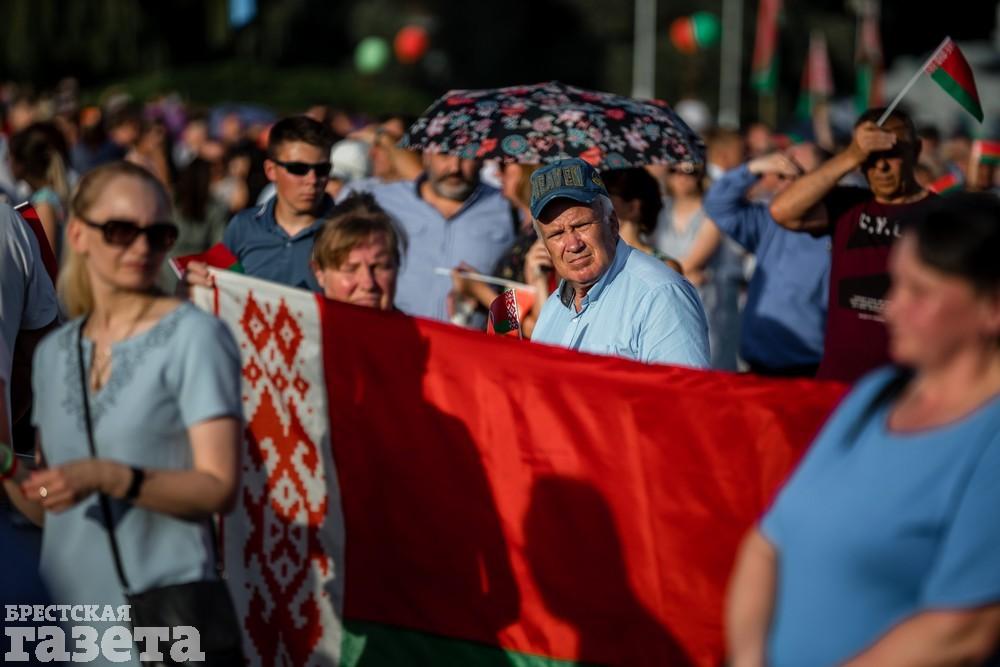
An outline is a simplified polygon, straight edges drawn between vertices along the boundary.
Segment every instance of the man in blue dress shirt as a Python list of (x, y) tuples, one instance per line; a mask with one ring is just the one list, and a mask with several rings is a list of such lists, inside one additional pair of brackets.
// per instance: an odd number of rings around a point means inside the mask
[(562, 281), (544, 305), (532, 335), (532, 341), (559, 345), (581, 351), (625, 357), (647, 363), (666, 363), (706, 369), (710, 363), (707, 322), (696, 288), (661, 261), (628, 246), (619, 238), (617, 217), (598, 172), (582, 160), (575, 158), (549, 165), (532, 174), (531, 212), (540, 236)]
[(396, 306), (406, 314), (442, 320), (449, 320), (448, 297), (452, 287), (452, 278), (434, 271), (439, 268), (453, 269), (464, 263), (483, 271), (490, 271), (504, 252), (510, 248), (516, 237), (510, 205), (498, 190), (479, 181), (480, 161), (445, 154), (423, 153), (424, 172), (415, 180), (401, 181), (377, 185), (372, 191), (377, 203), (395, 219), (407, 243), (397, 283)]
[(822, 161), (813, 144), (799, 144), (788, 149), (787, 153), (775, 153), (757, 158), (726, 173), (712, 185), (704, 200), (704, 209), (719, 229), (756, 256), (756, 268), (750, 282), (740, 330), (740, 355), (756, 374), (786, 377), (814, 377), (823, 354), (830, 270), (830, 238), (793, 232), (778, 225), (771, 216), (767, 202), (747, 200), (747, 192), (762, 179), (774, 180), (775, 191), (780, 192), (805, 171), (813, 170)]

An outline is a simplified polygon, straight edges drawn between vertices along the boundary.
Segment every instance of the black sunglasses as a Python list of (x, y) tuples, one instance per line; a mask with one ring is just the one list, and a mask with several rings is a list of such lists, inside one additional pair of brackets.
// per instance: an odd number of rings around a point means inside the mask
[(81, 221), (88, 226), (101, 231), (104, 242), (112, 246), (129, 247), (141, 234), (145, 235), (151, 250), (155, 252), (160, 252), (168, 250), (173, 246), (179, 236), (179, 229), (174, 223), (163, 221), (155, 222), (147, 226), (141, 226), (134, 221), (121, 219), (111, 219), (101, 224), (79, 217)]
[(273, 158), (269, 158), (276, 164), (284, 168), (291, 174), (297, 176), (305, 176), (311, 171), (315, 171), (317, 178), (324, 178), (329, 176), (332, 166), (331, 162), (308, 163), (296, 161), (285, 162)]

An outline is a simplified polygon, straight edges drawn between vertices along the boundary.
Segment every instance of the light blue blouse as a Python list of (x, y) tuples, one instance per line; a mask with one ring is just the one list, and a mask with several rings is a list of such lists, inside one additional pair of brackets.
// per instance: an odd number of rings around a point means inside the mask
[(873, 401), (896, 373), (884, 368), (864, 378), (834, 414), (762, 522), (761, 530), (778, 552), (776, 605), (770, 633), (768, 664), (777, 667), (836, 665), (867, 648), (897, 623), (920, 612), (933, 609), (962, 609), (1000, 602), (1000, 483), (1000, 396), (956, 423), (912, 434), (896, 434), (886, 428), (891, 399), (873, 407)]
[[(186, 302), (170, 312), (147, 331), (115, 344), (112, 349), (112, 372), (107, 385), (89, 395), (98, 457), (152, 469), (184, 469), (192, 466), (192, 452), (186, 429), (206, 420), (223, 417), (242, 418), (239, 353), (233, 336), (223, 323)], [(96, 494), (66, 511), (46, 514), (43, 536), (41, 570), (55, 602), (66, 604), (125, 604)], [(214, 578), (214, 564), (207, 524), (182, 520), (111, 499), (111, 506), (119, 548), (132, 593), (158, 586)], [(89, 457), (77, 356), (77, 339), (82, 321), (78, 319), (64, 325), (44, 339), (36, 351), (33, 369), (34, 407), (33, 416), (47, 465), (54, 466)], [(94, 346), (84, 337), (84, 356), (89, 365)]]

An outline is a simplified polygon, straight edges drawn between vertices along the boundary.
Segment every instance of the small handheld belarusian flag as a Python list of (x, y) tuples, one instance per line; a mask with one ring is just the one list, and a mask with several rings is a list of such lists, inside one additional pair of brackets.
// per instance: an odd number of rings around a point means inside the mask
[(763, 94), (773, 95), (777, 90), (778, 82), (777, 44), (779, 28), (779, 21), (782, 0), (761, 0), (758, 10), (756, 33), (756, 39), (753, 53), (751, 83), (756, 90)]
[(926, 73), (965, 109), (981, 123), (984, 117), (977, 89), (971, 68), (961, 51), (950, 37), (946, 37), (921, 68), (914, 75), (885, 111), (877, 124), (881, 126), (901, 100), (922, 74)]
[(959, 177), (953, 173), (948, 173), (932, 182), (927, 186), (927, 190), (936, 194), (942, 195), (957, 192), (962, 189), (963, 184)]
[(927, 74), (962, 106), (981, 123), (985, 119), (971, 68), (958, 46), (948, 36), (935, 54), (926, 68)]
[(973, 142), (971, 153), (971, 164), (977, 164), (1000, 165), (1000, 141), (986, 140), (977, 140)]
[(194, 261), (202, 262), (211, 267), (243, 273), (244, 270), (237, 257), (222, 243), (218, 243), (204, 252), (171, 258), (169, 263), (179, 279), (182, 279), (188, 264)]
[(883, 61), (880, 28), (880, 3), (876, 0), (859, 0), (859, 8), (856, 33), (856, 48), (855, 57), (856, 79), (855, 105), (859, 114), (872, 107), (880, 107), (883, 103)]
[(523, 337), (521, 323), (524, 314), (530, 311), (534, 300), (534, 293), (511, 289), (507, 289), (490, 304), (487, 328), (487, 334)]
[(826, 101), (833, 95), (834, 85), (831, 66), (825, 37), (820, 31), (813, 31), (810, 36), (809, 48), (805, 65), (803, 71), (800, 95), (796, 110), (796, 115), (806, 118), (810, 117), (817, 105)]

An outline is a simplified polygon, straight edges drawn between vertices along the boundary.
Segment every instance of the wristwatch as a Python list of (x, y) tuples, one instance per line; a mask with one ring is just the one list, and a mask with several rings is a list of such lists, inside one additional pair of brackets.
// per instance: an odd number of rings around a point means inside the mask
[(124, 500), (131, 501), (138, 497), (142, 485), (144, 481), (145, 475), (144, 471), (140, 468), (132, 465), (130, 468), (132, 472), (132, 480), (124, 496)]

